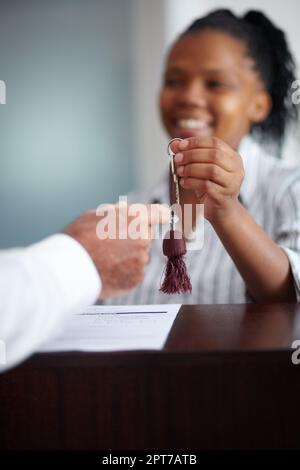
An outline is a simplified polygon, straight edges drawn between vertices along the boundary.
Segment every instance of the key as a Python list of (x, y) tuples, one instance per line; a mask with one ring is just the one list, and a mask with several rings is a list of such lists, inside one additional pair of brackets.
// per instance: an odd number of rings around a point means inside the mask
[(172, 150), (171, 147), (171, 143), (177, 140), (179, 141), (183, 140), (180, 138), (175, 138), (171, 140), (168, 145), (168, 154), (170, 158), (171, 171), (173, 176), (173, 181), (175, 185), (175, 192), (176, 204), (180, 204), (180, 200), (179, 183), (178, 178), (175, 172), (175, 168), (174, 159), (175, 154)]

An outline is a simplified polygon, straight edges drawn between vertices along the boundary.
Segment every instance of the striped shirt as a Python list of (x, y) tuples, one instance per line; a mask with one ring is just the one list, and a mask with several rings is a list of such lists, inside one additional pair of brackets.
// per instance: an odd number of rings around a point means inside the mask
[[(277, 243), (286, 253), (289, 259), (293, 276), (298, 301), (300, 301), (300, 169), (292, 167), (285, 162), (266, 154), (264, 150), (248, 136), (241, 143), (239, 151), (243, 161), (245, 176), (240, 192), (241, 201), (256, 222), (263, 228), (267, 235)], [(104, 302), (111, 304), (149, 304), (164, 303), (209, 304), (244, 303), (252, 301), (243, 279), (213, 228), (208, 221), (204, 219), (204, 240), (203, 247), (198, 251), (188, 251), (185, 260), (192, 284), (193, 289), (191, 294), (176, 295), (167, 295), (159, 292), (162, 277), (166, 263), (166, 259), (162, 252), (162, 239), (153, 240), (150, 256), (150, 260), (145, 270), (145, 277), (143, 283), (127, 295)], [(136, 193), (129, 196), (128, 201), (150, 203), (155, 201), (165, 204), (169, 204), (169, 197), (168, 174), (162, 181), (148, 193)]]

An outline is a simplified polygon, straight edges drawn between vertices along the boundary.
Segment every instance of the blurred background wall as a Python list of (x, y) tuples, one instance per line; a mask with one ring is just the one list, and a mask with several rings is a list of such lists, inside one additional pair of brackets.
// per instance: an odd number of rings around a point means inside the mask
[[(177, 34), (195, 18), (215, 8), (226, 7), (240, 13), (251, 8), (258, 8), (264, 11), (286, 31), (297, 60), (300, 64), (300, 34), (298, 23), (300, 4), (297, 0), (239, 0), (106, 0), (0, 0), (0, 79), (6, 82), (6, 105), (0, 105), (0, 247), (28, 244), (60, 229), (82, 211), (104, 202), (111, 202), (135, 187), (143, 187), (152, 185), (168, 166), (165, 153), (167, 140), (160, 125), (157, 109), (157, 98), (165, 53)], [(287, 142), (284, 156), (294, 162), (300, 161), (296, 135)]]
[(134, 184), (133, 152), (130, 30), (131, 21), (130, 0), (0, 0), (0, 79), (6, 82), (6, 104), (0, 106), (0, 246), (10, 246), (29, 243), (60, 229), (83, 210), (96, 206), (101, 202), (115, 201), (119, 193), (124, 195)]

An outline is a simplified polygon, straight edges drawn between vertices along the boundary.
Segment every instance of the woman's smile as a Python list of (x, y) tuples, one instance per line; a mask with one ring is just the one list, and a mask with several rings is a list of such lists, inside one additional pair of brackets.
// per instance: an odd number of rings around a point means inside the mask
[(200, 33), (188, 35), (179, 39), (172, 48), (167, 60), (160, 96), (160, 108), (162, 121), (171, 138), (208, 137), (213, 135), (223, 140), (235, 149), (257, 120), (256, 112), (261, 93), (265, 93), (262, 89), (261, 81), (256, 71), (252, 60), (247, 54), (245, 44), (241, 41), (219, 31), (205, 30)]

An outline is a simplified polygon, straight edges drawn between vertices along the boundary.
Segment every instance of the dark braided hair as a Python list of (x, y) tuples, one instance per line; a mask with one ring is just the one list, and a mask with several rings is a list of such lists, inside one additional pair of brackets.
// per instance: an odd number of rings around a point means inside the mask
[(196, 20), (182, 33), (181, 37), (208, 29), (212, 29), (224, 32), (235, 38), (241, 39), (246, 45), (249, 57), (251, 57), (266, 89), (272, 98), (272, 108), (265, 121), (253, 125), (251, 131), (262, 143), (269, 144), (279, 155), (285, 134), (289, 124), (297, 121), (298, 115), (298, 110), (291, 97), (291, 85), (295, 78), (295, 63), (290, 51), (283, 31), (279, 29), (262, 13), (258, 11), (249, 11), (242, 17), (235, 16), (230, 10), (220, 9)]

